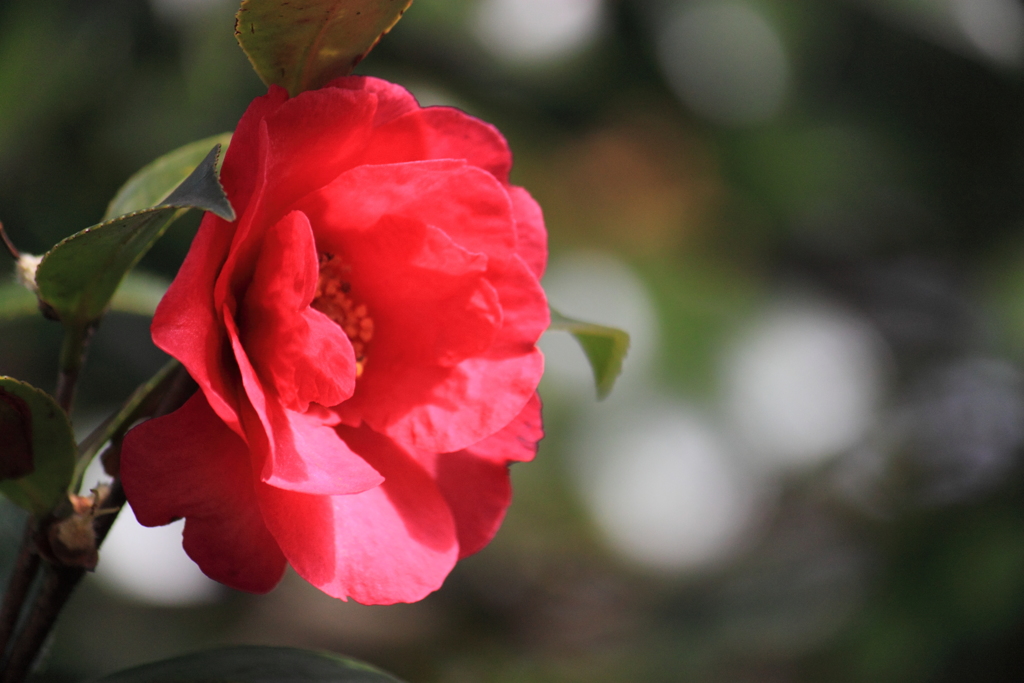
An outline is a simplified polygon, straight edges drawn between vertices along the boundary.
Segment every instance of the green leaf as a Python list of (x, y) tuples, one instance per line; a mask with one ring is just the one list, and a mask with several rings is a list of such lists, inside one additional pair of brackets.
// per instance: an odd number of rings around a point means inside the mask
[(33, 457), (34, 472), (18, 479), (0, 481), (0, 491), (18, 505), (38, 515), (45, 515), (64, 499), (74, 471), (76, 449), (72, 428), (65, 414), (48, 394), (16, 379), (0, 376), (0, 391), (14, 396), (27, 404), (31, 414), (31, 445)]
[(307, 0), (303, 2), (283, 2), (279, 0), (244, 0), (236, 17), (236, 38), (258, 74), (268, 86), (274, 84), (283, 86), (292, 97), (304, 91), (321, 87), (332, 79), (349, 74), (358, 63), (397, 22), (413, 0)]
[(194, 681), (206, 683), (296, 683), (304, 681), (342, 683), (401, 683), (397, 679), (361, 662), (331, 654), (289, 648), (243, 646), (224, 648), (175, 658), (126, 670), (92, 681), (93, 683), (186, 683)]
[(564, 316), (551, 308), (551, 322), (550, 329), (570, 332), (584, 350), (592, 369), (594, 375), (598, 398), (603, 399), (609, 394), (621, 370), (623, 360), (627, 354), (630, 342), (629, 335), (624, 331), (614, 328), (577, 320)]
[(41, 300), (50, 306), (65, 325), (78, 326), (88, 325), (100, 317), (128, 271), (132, 269), (174, 220), (191, 208), (198, 208), (215, 213), (226, 220), (234, 220), (234, 214), (216, 176), (216, 162), (219, 150), (217, 145), (186, 179), (156, 207), (125, 215), (86, 229), (62, 241), (45, 255), (36, 272), (36, 282)]
[(101, 222), (106, 222), (120, 216), (156, 206), (192, 173), (216, 144), (226, 149), (231, 139), (232, 133), (225, 133), (190, 143), (158, 158), (133, 175), (119, 190), (110, 203)]

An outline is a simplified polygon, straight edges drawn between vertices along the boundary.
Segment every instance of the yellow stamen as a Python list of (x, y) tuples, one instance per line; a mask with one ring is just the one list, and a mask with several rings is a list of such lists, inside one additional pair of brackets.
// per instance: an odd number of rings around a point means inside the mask
[(351, 284), (345, 279), (347, 269), (334, 255), (325, 253), (319, 256), (319, 277), (312, 307), (323, 313), (341, 327), (352, 343), (356, 359), (356, 373), (358, 378), (362, 374), (366, 363), (367, 346), (373, 337), (374, 329), (373, 319), (369, 317), (367, 307), (363, 304), (357, 304), (349, 295)]

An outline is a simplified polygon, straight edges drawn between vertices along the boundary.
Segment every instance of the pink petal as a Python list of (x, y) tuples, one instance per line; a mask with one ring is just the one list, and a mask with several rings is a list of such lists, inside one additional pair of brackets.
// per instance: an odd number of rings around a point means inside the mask
[(304, 92), (285, 102), (265, 119), (270, 143), (266, 160), (268, 177), (273, 178), (273, 188), (263, 209), (270, 221), (276, 221), (300, 198), (332, 181), (341, 173), (360, 162), (369, 136), (377, 107), (377, 97), (367, 92), (337, 88), (325, 88)]
[(534, 457), (539, 440), (543, 437), (539, 398), (535, 394), (514, 421), (497, 433), (461, 451), (425, 456), (431, 471), (454, 516), (460, 547), (460, 559), (477, 552), (489, 543), (499, 528), (511, 499), (508, 464), (515, 461), (528, 461)]
[(512, 164), (512, 154), (504, 137), (495, 126), (468, 115), (457, 109), (449, 107), (430, 107), (422, 110), (422, 118), (427, 127), (427, 158), (464, 158), (471, 164), (489, 172), (502, 183), (507, 184)]
[(464, 160), (471, 165), (485, 170), (503, 184), (507, 184), (512, 162), (512, 155), (504, 138), (495, 127), (451, 107), (431, 107), (408, 113), (376, 129), (364, 156), (364, 164), (385, 164), (434, 159), (451, 159)]
[[(363, 381), (369, 381), (369, 375), (391, 367), (394, 374), (451, 365), (488, 348), (501, 319), (496, 292), (486, 279), (487, 256), (465, 250), (444, 232), (417, 219), (357, 210), (360, 203), (375, 203), (379, 185), (364, 185), (361, 202), (352, 197), (351, 212), (335, 210), (346, 205), (344, 194), (317, 193), (321, 200), (304, 202), (303, 208), (308, 214), (321, 250), (337, 255), (349, 270), (346, 278), (351, 286), (349, 297), (365, 306), (375, 325)], [(400, 381), (387, 393), (402, 394), (404, 382)]]
[(277, 221), (268, 221), (263, 211), (267, 187), (272, 184), (267, 175), (268, 168), (267, 157), (270, 144), (266, 123), (261, 122), (256, 141), (257, 173), (250, 203), (239, 216), (235, 223), (231, 242), (225, 259), (219, 264), (219, 272), (213, 288), (213, 307), (218, 311), (227, 306), (233, 313), (237, 308), (238, 302), (252, 278), (262, 245), (262, 240), (266, 230)]
[[(478, 441), (508, 423), (519, 412), (539, 380), (539, 373), (509, 366), (506, 371), (499, 368), (506, 358), (495, 358), (495, 366), (473, 366), (483, 374), (462, 372), (463, 363), (482, 356), (489, 357), (505, 325), (498, 301), (499, 293), (477, 269), (476, 258), (456, 246), (439, 231), (407, 221), (382, 220), (377, 230), (368, 231), (365, 240), (351, 240), (339, 252), (353, 254), (352, 295), (366, 304), (375, 324), (374, 337), (368, 348), (365, 370), (351, 399), (336, 407), (346, 424), (356, 426), (362, 420), (413, 449), (452, 451)], [(535, 278), (520, 264), (525, 277), (537, 287)], [(532, 347), (514, 350), (526, 357), (532, 352)]]
[(399, 381), (384, 373), (370, 376), (369, 366), (353, 397), (337, 409), (347, 425), (359, 418), (365, 419), (371, 426), (410, 448), (423, 451), (448, 452), (459, 450), (477, 442), (508, 424), (517, 416), (533, 395), (543, 373), (543, 355), (534, 345), (549, 323), (549, 313), (539, 283), (521, 259), (514, 257), (487, 273), (501, 297), (502, 324), (490, 347), (483, 353), (467, 358), (445, 373), (424, 368), (407, 371), (402, 379), (404, 393), (396, 397), (388, 393), (388, 386)]
[(512, 203), (516, 223), (517, 245), (517, 252), (530, 267), (535, 276), (539, 279), (543, 276), (546, 266), (548, 253), (547, 242), (547, 234), (541, 208), (525, 189), (516, 186), (512, 186), (507, 189)]
[(270, 416), (276, 441), (285, 445), (276, 445), (272, 468), (263, 482), (275, 487), (309, 494), (332, 495), (357, 493), (372, 489), (382, 484), (385, 479), (359, 455), (351, 451), (336, 431), (337, 417), (323, 409), (314, 409), (307, 413), (299, 413), (271, 406)]
[[(251, 191), (245, 202), (234, 204), (239, 217), (239, 227), (232, 245), (231, 257), (224, 265), (221, 280), (230, 281), (232, 291), (250, 278), (253, 263), (265, 230), (282, 218), (299, 198), (327, 184), (359, 161), (369, 137), (377, 102), (376, 96), (361, 91), (336, 88), (328, 88), (303, 93), (282, 103), (245, 131), (246, 160), (253, 165)], [(223, 287), (217, 298), (218, 306), (223, 300)]]
[(241, 404), (244, 429), (254, 468), (260, 471), (260, 479), (281, 488), (315, 494), (345, 494), (359, 492), (376, 487), (381, 483), (381, 475), (361, 457), (352, 452), (334, 430), (333, 425), (338, 421), (334, 415), (314, 407), (307, 413), (299, 413), (286, 409), (274, 394), (266, 392), (241, 345), (233, 318), (225, 311), (224, 319), (248, 401)]
[(444, 160), (357, 167), (339, 176), (333, 183), (307, 198), (303, 205), (314, 216), (316, 226), (336, 226), (340, 229), (359, 229), (374, 225), (385, 215), (404, 216), (436, 226), (464, 249), (493, 257), (509, 257), (516, 252), (516, 225), (511, 201), (504, 187), (488, 173), (458, 161)]
[[(430, 388), (430, 394), (406, 414), (393, 417), (379, 429), (396, 441), (423, 450), (448, 452), (461, 449), (508, 423), (522, 410), (528, 398), (535, 390), (543, 371), (543, 358), (538, 349), (523, 357), (499, 358), (484, 357), (468, 359), (451, 370), (449, 374)], [(367, 409), (364, 413), (369, 424), (373, 426), (379, 416)]]
[(355, 385), (355, 358), (350, 341), (341, 328), (321, 313), (311, 308), (319, 274), (318, 259), (311, 226), (305, 215), (298, 211), (290, 213), (267, 232), (254, 273), (242, 306), (242, 344), (264, 382), (273, 386), (285, 406), (291, 410), (304, 412), (312, 401), (327, 406), (336, 405), (351, 396)]
[(335, 88), (305, 92), (285, 102), (247, 129), (245, 138), (246, 160), (252, 164), (252, 186), (244, 204), (231, 198), (239, 217), (228, 257), (222, 264), (214, 292), (214, 307), (218, 309), (238, 296), (252, 278), (256, 260), (267, 230), (281, 219), (298, 199), (330, 182), (342, 172), (357, 163), (369, 135), (376, 106), (376, 97), (369, 93)]
[(472, 555), (488, 544), (499, 528), (512, 497), (508, 466), (478, 458), (466, 449), (455, 453), (438, 454), (435, 466), (437, 485), (448, 504), (455, 521), (459, 546), (459, 559)]
[(359, 90), (369, 93), (373, 93), (377, 98), (377, 106), (373, 123), (374, 127), (379, 127), (404, 114), (420, 108), (412, 94), (400, 86), (381, 79), (364, 76), (350, 76), (339, 78), (329, 83), (324, 87), (331, 87), (354, 90)]
[(271, 590), (283, 575), (285, 559), (263, 521), (256, 497), (248, 450), (244, 442), (219, 419), (199, 391), (180, 409), (169, 415), (144, 422), (130, 431), (124, 439), (121, 457), (121, 477), (129, 501), (138, 520), (145, 526), (160, 526), (182, 517), (186, 518), (183, 546), (188, 554), (209, 577), (240, 590), (261, 593)]
[(432, 479), (405, 451), (367, 428), (354, 429), (342, 427), (338, 429), (353, 450), (365, 458), (386, 477), (382, 486), (358, 494), (333, 496), (312, 496), (285, 491), (264, 485), (259, 488), (259, 497), (266, 521), (290, 563), (303, 578), (330, 595), (344, 599), (347, 595), (364, 604), (385, 604), (417, 601), (438, 588), (455, 564), (459, 551), (452, 514)]
[(371, 352), (376, 360), (367, 362), (367, 373), (371, 363), (379, 370), (387, 367), (427, 365), (448, 366), (488, 349), (501, 322), (501, 313), (496, 292), (484, 277), (487, 265), (486, 257), (468, 252), (457, 245), (442, 231), (412, 220), (385, 217), (371, 230), (345, 241), (340, 252), (352, 258), (351, 293), (367, 306), (375, 328)]
[(513, 355), (532, 352), (534, 345), (550, 324), (550, 313), (545, 294), (539, 282), (525, 262), (517, 255), (509, 259), (493, 263), (488, 272), (488, 280), (495, 286), (501, 299), (503, 322), (491, 350)]
[(223, 359), (229, 347), (222, 327), (215, 310), (213, 299), (214, 284), (220, 265), (226, 256), (233, 234), (233, 226), (209, 212), (205, 217), (181, 268), (157, 308), (151, 327), (154, 344), (182, 362), (208, 399), (215, 412), (232, 429), (241, 435), (241, 430), (235, 398), (236, 382), (229, 369), (224, 368)]
[(544, 435), (541, 411), (541, 401), (539, 395), (534, 393), (518, 416), (499, 432), (469, 447), (465, 451), (480, 459), (502, 464), (531, 461), (536, 454), (538, 445)]
[(267, 94), (254, 100), (246, 110), (232, 135), (231, 142), (224, 156), (224, 161), (220, 176), (220, 180), (238, 216), (247, 208), (257, 183), (260, 160), (258, 152), (258, 138), (264, 119), (278, 109), (288, 98), (287, 92), (279, 86), (271, 86)]

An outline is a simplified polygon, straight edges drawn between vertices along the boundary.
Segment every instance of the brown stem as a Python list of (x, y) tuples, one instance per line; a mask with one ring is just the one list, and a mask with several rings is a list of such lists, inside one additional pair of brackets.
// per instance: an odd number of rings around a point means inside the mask
[(0, 662), (7, 649), (8, 643), (15, 630), (23, 606), (40, 565), (40, 558), (34, 546), (35, 522), (33, 517), (26, 522), (24, 534), (16, 561), (8, 583), (0, 613)]
[(73, 325), (66, 325), (60, 360), (60, 369), (54, 398), (62, 409), (69, 414), (73, 400), (76, 385), (84, 359), (87, 345), (94, 329), (94, 325), (81, 326)]
[(34, 609), (13, 648), (9, 659), (0, 678), (0, 683), (20, 683), (26, 676), (54, 623), (61, 609), (86, 571), (78, 567), (60, 567), (49, 564), (45, 571), (45, 580)]
[[(5, 667), (0, 675), (0, 683), (23, 683), (64, 606), (86, 571), (82, 568), (47, 564), (45, 570), (45, 581), (25, 624), (13, 645)], [(182, 406), (195, 391), (197, 386), (184, 368), (179, 368), (167, 392), (151, 416), (156, 417), (170, 413)], [(115, 478), (106, 497), (98, 504), (98, 509), (119, 511), (127, 501), (119, 478)], [(117, 516), (117, 512), (97, 516), (93, 522), (97, 548), (103, 542)], [(110, 449), (120, 449), (120, 442), (115, 440)]]
[(20, 260), (21, 254), (10, 239), (5, 230), (2, 222), (0, 222), (0, 237), (9, 252), (16, 261)]
[[(0, 677), (0, 683), (21, 683), (29, 672), (64, 606), (85, 573), (83, 568), (47, 564), (44, 575), (45, 579), (42, 589), (24, 626), (11, 650), (10, 656)], [(126, 503), (123, 489), (119, 480), (115, 480), (105, 498), (99, 504), (99, 508), (119, 510)], [(97, 547), (101, 544), (115, 521), (116, 513), (97, 516), (94, 522)]]
[(182, 406), (198, 390), (198, 385), (184, 367), (179, 367), (166, 393), (152, 413), (152, 417), (157, 417), (169, 414)]

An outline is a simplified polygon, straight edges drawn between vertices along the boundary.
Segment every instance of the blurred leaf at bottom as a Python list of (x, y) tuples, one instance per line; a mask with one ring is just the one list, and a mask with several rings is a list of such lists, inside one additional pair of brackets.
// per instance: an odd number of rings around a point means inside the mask
[(206, 683), (275, 683), (289, 681), (311, 681), (349, 683), (401, 683), (397, 679), (361, 662), (329, 653), (309, 651), (291, 648), (240, 646), (220, 649), (179, 657), (126, 670), (93, 681), (93, 683), (150, 683), (202, 681)]

